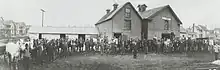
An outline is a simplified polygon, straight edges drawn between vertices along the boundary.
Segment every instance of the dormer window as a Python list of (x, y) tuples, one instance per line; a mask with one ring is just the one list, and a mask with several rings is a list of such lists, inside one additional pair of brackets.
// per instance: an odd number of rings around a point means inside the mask
[(7, 28), (10, 28), (12, 26), (10, 25), (6, 25)]
[(125, 16), (126, 18), (130, 18), (131, 16), (131, 9), (129, 8), (125, 8)]

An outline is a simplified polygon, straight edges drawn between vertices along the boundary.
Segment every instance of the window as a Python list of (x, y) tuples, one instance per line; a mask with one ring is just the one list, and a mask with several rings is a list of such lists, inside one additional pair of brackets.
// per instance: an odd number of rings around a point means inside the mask
[(199, 38), (202, 38), (203, 36), (203, 34), (201, 34), (200, 33)]
[(163, 20), (165, 21), (164, 30), (169, 30), (169, 21), (167, 20)]
[(24, 32), (21, 30), (19, 30), (19, 33), (22, 34)]
[(21, 26), (18, 28), (23, 29), (23, 27)]
[(11, 28), (11, 25), (6, 25), (7, 28)]
[(131, 16), (131, 9), (129, 8), (125, 8), (125, 16), (126, 18), (130, 18)]
[(131, 20), (125, 20), (125, 22), (124, 26), (125, 30), (131, 30)]

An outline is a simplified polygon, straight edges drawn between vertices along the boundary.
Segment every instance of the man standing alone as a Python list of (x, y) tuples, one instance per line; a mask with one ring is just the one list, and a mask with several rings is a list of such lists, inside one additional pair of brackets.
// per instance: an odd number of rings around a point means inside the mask
[(29, 70), (30, 68), (30, 48), (28, 44), (25, 44), (24, 57), (23, 61), (24, 59), (24, 67), (25, 69), (23, 70)]
[(214, 43), (214, 54), (215, 60), (218, 60), (219, 49), (220, 49), (219, 45), (216, 43)]

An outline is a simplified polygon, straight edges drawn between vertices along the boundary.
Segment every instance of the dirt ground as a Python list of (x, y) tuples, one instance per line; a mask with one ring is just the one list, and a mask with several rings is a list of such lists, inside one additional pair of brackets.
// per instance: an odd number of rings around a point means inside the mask
[(199, 68), (203, 68), (218, 67), (217, 65), (213, 65), (209, 63), (213, 61), (213, 56), (212, 54), (204, 53), (198, 53), (178, 54), (155, 54), (151, 53), (151, 54), (144, 55), (146, 54), (139, 54), (137, 59), (133, 59), (132, 55), (108, 55), (107, 57), (107, 55), (91, 54), (86, 56), (84, 55), (79, 55), (73, 56), (63, 59), (58, 60), (48, 65), (39, 67), (36, 67), (35, 70), (195, 70)]
[(144, 54), (138, 54), (138, 58), (137, 59), (133, 59), (132, 55), (101, 55), (97, 54), (81, 55), (77, 55), (71, 56), (67, 58), (59, 59), (55, 61), (53, 63), (42, 65), (44, 66), (35, 66), (34, 65), (33, 70), (198, 70), (203, 70), (197, 68), (203, 68), (218, 67), (220, 66), (210, 64), (213, 60), (213, 56), (212, 54), (204, 53), (198, 53), (178, 54), (155, 54), (151, 53), (146, 55)]

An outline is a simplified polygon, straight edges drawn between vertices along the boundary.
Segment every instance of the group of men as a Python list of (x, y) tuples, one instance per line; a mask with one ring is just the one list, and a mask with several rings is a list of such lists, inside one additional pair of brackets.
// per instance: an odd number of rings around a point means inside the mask
[[(126, 40), (124, 40), (120, 38), (113, 38), (109, 40), (109, 39), (105, 37), (103, 38), (93, 38), (85, 39), (81, 38), (77, 39), (64, 39), (66, 38), (48, 40), (46, 39), (35, 39), (31, 40), (29, 39), (26, 41), (30, 43), (25, 44), (26, 49), (23, 49), (25, 50), (20, 52), (23, 53), (23, 60), (27, 61), (29, 60), (33, 62), (35, 62), (35, 64), (42, 64), (47, 62), (51, 62), (58, 58), (64, 58), (76, 52), (85, 53), (87, 54), (91, 52), (99, 52), (102, 54), (120, 54), (133, 53), (133, 57), (137, 59), (137, 53), (140, 52), (148, 53), (151, 52), (160, 53), (179, 52), (198, 51), (203, 51), (208, 50), (208, 45), (205, 41), (201, 40), (195, 40), (187, 39), (189, 40), (181, 39), (158, 39), (154, 38), (153, 40), (147, 40), (145, 39), (141, 40), (137, 38), (130, 38)], [(26, 62), (24, 66), (28, 68), (29, 64)]]

